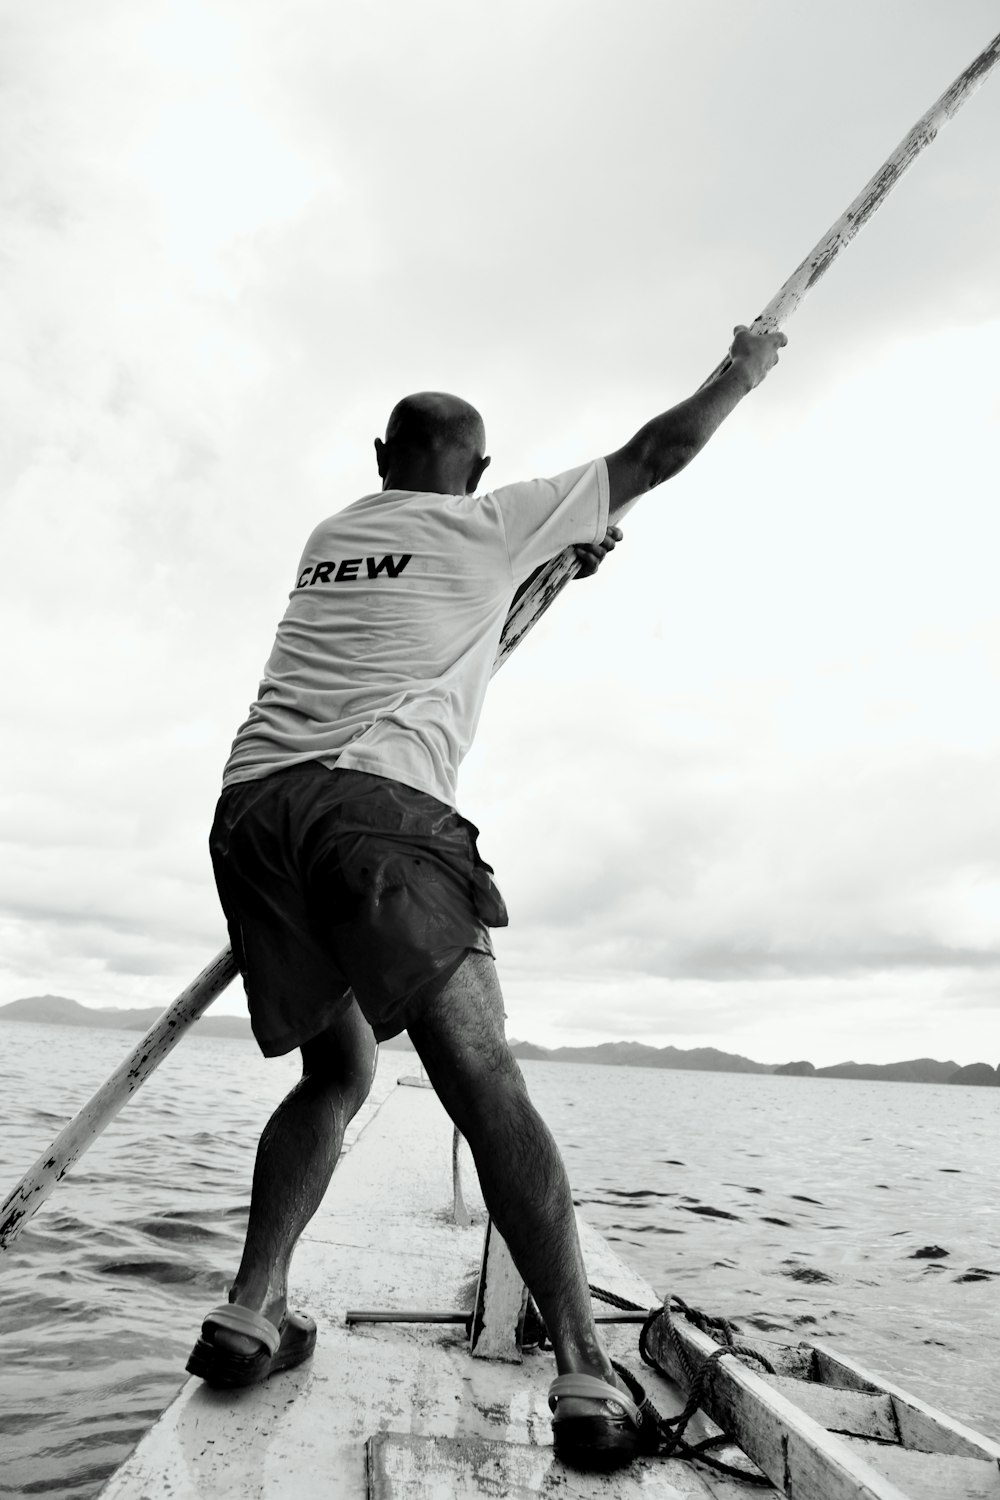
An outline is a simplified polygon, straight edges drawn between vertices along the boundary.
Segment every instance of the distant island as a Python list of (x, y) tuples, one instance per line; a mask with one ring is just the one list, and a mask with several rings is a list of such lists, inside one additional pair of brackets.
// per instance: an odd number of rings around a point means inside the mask
[[(592, 1046), (544, 1048), (527, 1041), (512, 1041), (513, 1055), (524, 1060), (735, 1073), (1000, 1087), (1000, 1069), (982, 1061), (960, 1067), (954, 1062), (923, 1058), (882, 1065), (846, 1062), (818, 1069), (805, 1060), (769, 1065), (714, 1048), (653, 1047), (634, 1041), (607, 1042)], [(0, 1021), (66, 1025), (145, 1032), (163, 1012), (161, 1007), (126, 1009), (88, 1007), (66, 997), (49, 995), (19, 999), (0, 1007)], [(248, 1039), (252, 1038), (248, 1018), (207, 1014), (195, 1023), (196, 1035)], [(405, 1035), (383, 1044), (391, 1049), (413, 1051)]]

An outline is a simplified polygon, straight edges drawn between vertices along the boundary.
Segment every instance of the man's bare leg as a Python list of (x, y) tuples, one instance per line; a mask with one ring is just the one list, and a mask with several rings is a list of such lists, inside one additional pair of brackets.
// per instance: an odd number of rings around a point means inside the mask
[(471, 951), (443, 990), (408, 1031), (437, 1094), (472, 1150), (488, 1209), (544, 1319), (560, 1373), (588, 1373), (614, 1384), (616, 1379), (595, 1327), (567, 1174), (552, 1135), (530, 1101), (522, 1074), (505, 1040), (503, 1002), (492, 959)]
[[(303, 1077), (275, 1110), (260, 1139), (254, 1172), (249, 1221), (242, 1261), (230, 1292), (229, 1301), (261, 1313), (278, 1327), (286, 1311), (288, 1267), (297, 1241), (322, 1201), (341, 1151), (345, 1129), (370, 1092), (376, 1056), (375, 1038), (355, 1003), (347, 1014), (302, 1047)], [(258, 1345), (254, 1339), (220, 1328), (214, 1332), (214, 1344), (235, 1353), (252, 1354)]]

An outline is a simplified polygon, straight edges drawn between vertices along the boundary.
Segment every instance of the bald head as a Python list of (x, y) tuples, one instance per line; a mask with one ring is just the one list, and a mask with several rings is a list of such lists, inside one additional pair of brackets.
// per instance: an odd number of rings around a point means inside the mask
[(442, 392), (421, 392), (403, 398), (390, 413), (384, 442), (376, 439), (376, 449), (383, 488), (403, 488), (445, 493), (473, 493), (489, 461), (485, 456), (485, 427), (479, 412), (461, 398)]
[(386, 431), (386, 443), (429, 452), (440, 452), (446, 449), (463, 449), (471, 455), (483, 456), (485, 446), (485, 427), (479, 412), (463, 399), (445, 393), (421, 392), (403, 398), (394, 408), (389, 418)]

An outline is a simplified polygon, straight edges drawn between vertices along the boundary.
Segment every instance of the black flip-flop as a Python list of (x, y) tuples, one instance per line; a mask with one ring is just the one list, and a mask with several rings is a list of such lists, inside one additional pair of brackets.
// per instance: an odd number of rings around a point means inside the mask
[[(552, 1412), (553, 1446), (556, 1458), (570, 1467), (588, 1470), (609, 1470), (628, 1464), (638, 1453), (654, 1453), (658, 1446), (658, 1423), (641, 1384), (630, 1372), (616, 1365), (616, 1371), (628, 1386), (630, 1394), (595, 1377), (579, 1374), (560, 1375), (554, 1380), (549, 1391), (549, 1405)], [(602, 1403), (592, 1414), (560, 1417), (558, 1411), (559, 1397), (582, 1398)]]
[[(312, 1319), (302, 1313), (288, 1313), (279, 1328), (260, 1314), (235, 1304), (225, 1304), (208, 1314), (202, 1325), (202, 1334), (196, 1343), (187, 1362), (186, 1370), (216, 1388), (237, 1388), (253, 1385), (280, 1371), (300, 1364), (312, 1354), (316, 1344), (317, 1326)], [(261, 1347), (250, 1355), (239, 1354), (219, 1347), (213, 1342), (216, 1329), (229, 1330), (258, 1340)]]

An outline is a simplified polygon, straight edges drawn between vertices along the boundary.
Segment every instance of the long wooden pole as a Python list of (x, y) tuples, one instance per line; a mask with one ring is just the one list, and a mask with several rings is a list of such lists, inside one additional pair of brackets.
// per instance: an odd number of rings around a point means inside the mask
[[(772, 332), (782, 327), (804, 298), (881, 205), (914, 161), (965, 102), (976, 92), (1000, 60), (1000, 34), (993, 39), (915, 125), (822, 238), (805, 257), (750, 326), (754, 333)], [(509, 614), (504, 627), (494, 672), (538, 621), (579, 568), (573, 549), (569, 549), (541, 569)], [(727, 366), (725, 359), (707, 379), (711, 380)]]
[[(227, 946), (175, 1001), (127, 1058), (29, 1170), (0, 1207), (0, 1251), (8, 1246), (65, 1174), (173, 1047), (187, 1028), (234, 978), (237, 966)], [(915, 126), (779, 290), (751, 326), (755, 332), (771, 331), (780, 327), (885, 199), (906, 170), (1000, 61), (1000, 35), (996, 36)], [(510, 612), (504, 627), (493, 670), (498, 670), (578, 570), (574, 551), (570, 549), (541, 570)]]
[(0, 1206), (0, 1250), (7, 1248), (73, 1165), (179, 1041), (188, 1028), (233, 979), (238, 969), (229, 946), (220, 952), (152, 1026), (140, 1042), (42, 1154)]

